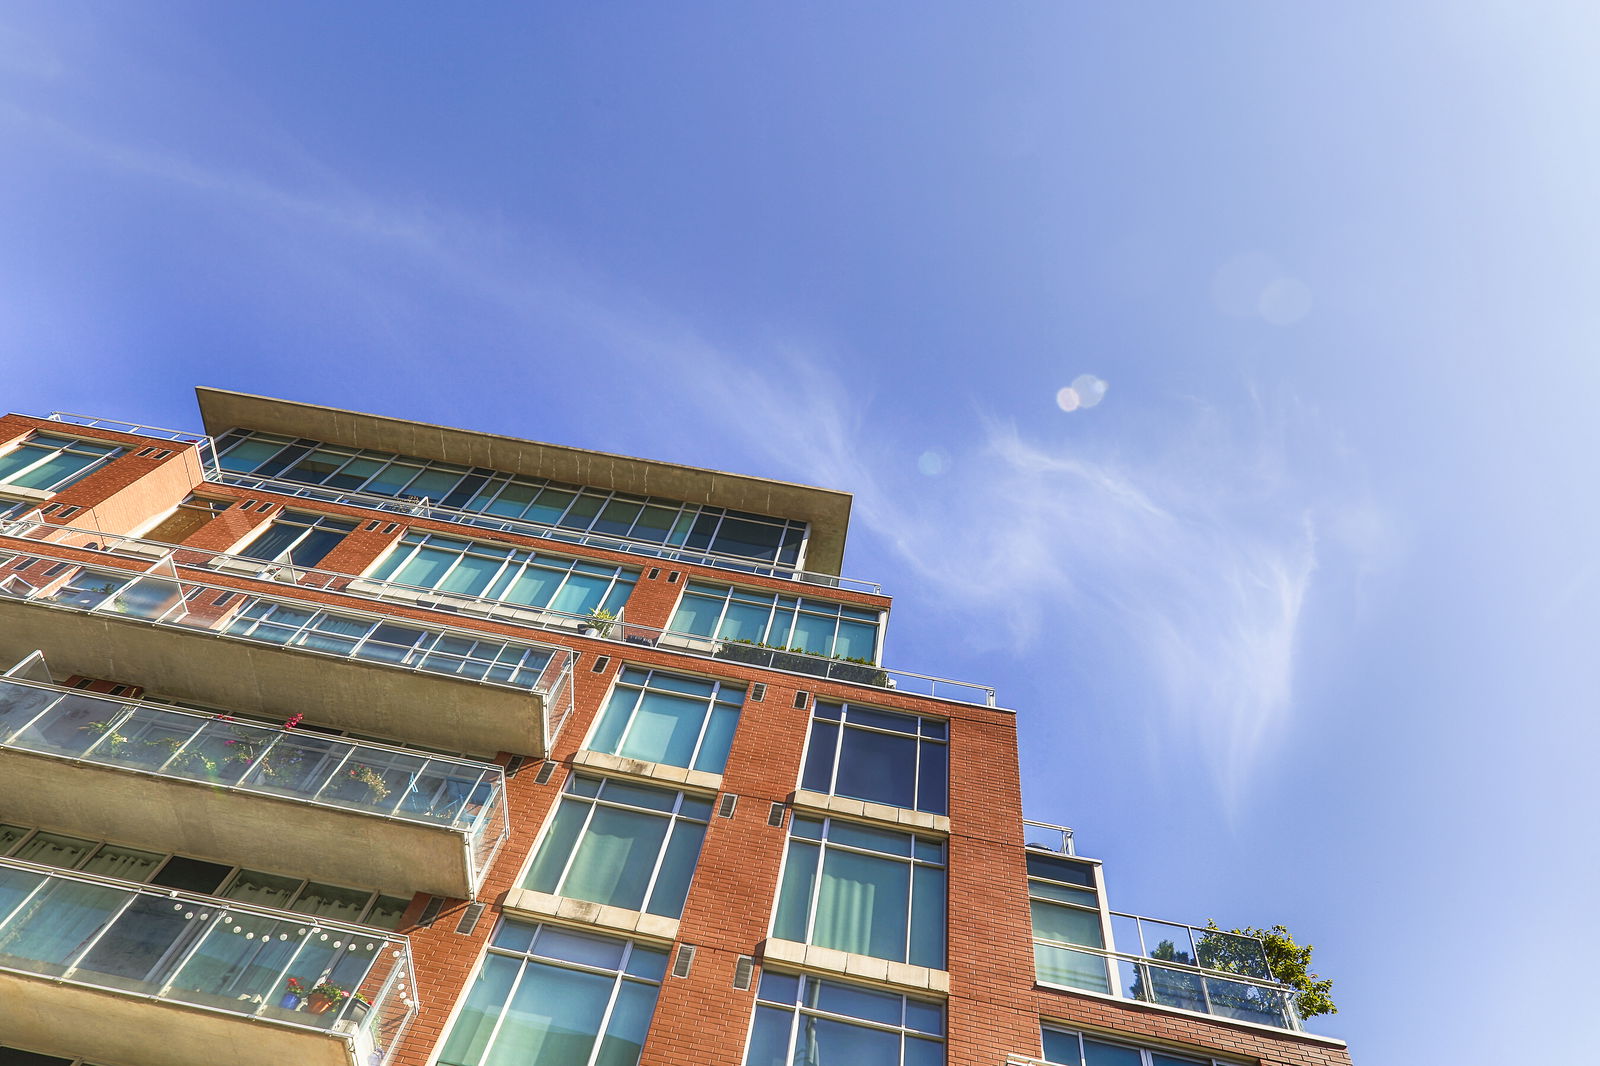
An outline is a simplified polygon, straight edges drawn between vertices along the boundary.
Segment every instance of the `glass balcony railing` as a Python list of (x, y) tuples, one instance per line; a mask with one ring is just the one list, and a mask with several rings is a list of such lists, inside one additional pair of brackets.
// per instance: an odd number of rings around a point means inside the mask
[(506, 837), (508, 828), (503, 771), (495, 765), (348, 740), (315, 732), (279, 728), (5, 677), (0, 678), (0, 746), (188, 781), (448, 829), (463, 835), (471, 855), (474, 888)]
[[(0, 543), (0, 596), (100, 615), (136, 619), (159, 626), (194, 631), (427, 674), (458, 678), (539, 695), (546, 744), (558, 735), (572, 709), (571, 664), (575, 654), (568, 648), (497, 636), (447, 624), (374, 613), (353, 605), (371, 599), (349, 595), (350, 606), (314, 602), (272, 589), (271, 594), (197, 581), (179, 574), (171, 556), (136, 570), (49, 556), (28, 552), (10, 552)], [(38, 527), (24, 522), (25, 530), (0, 530), (14, 538)], [(278, 582), (259, 574), (254, 580), (269, 587)], [(75, 528), (69, 532), (78, 538), (97, 536)]]
[[(0, 972), (42, 978), (57, 986), (80, 986), (136, 996), (155, 1004), (182, 1004), (268, 1027), (325, 1033), (350, 1045), (352, 1064), (380, 1066), (391, 1061), (392, 1052), (417, 1009), (408, 941), (403, 936), (181, 892), (152, 888), (0, 858)], [(182, 1012), (151, 1020), (170, 1029), (188, 1024)]]
[(825, 587), (881, 594), (880, 583), (809, 571), (783, 564), (630, 537), (589, 532), (525, 519), (515, 519), (483, 512), (447, 506), (424, 497), (393, 496), (301, 482), (279, 477), (265, 477), (223, 469), (217, 459), (213, 440), (207, 436), (64, 412), (51, 412), (49, 420), (110, 429), (197, 445), (207, 477), (217, 482), (284, 495), (302, 497), (514, 533), (630, 554), (782, 579)]
[(1302, 1028), (1293, 989), (1274, 980), (1260, 940), (1227, 932), (1159, 921), (1112, 912), (1113, 942), (1138, 951), (1117, 951), (1035, 937), (1036, 970), (1040, 984), (1084, 990), (1157, 1005), (1297, 1031)]
[(996, 706), (996, 691), (992, 686), (905, 671), (742, 641), (707, 638), (634, 623), (621, 618), (597, 620), (591, 616), (567, 614), (553, 609), (283, 563), (269, 563), (237, 556), (23, 519), (0, 528), (0, 532), (18, 539), (81, 547), (148, 562), (153, 559), (170, 560), (180, 566), (253, 576), (264, 581), (362, 598), (383, 598), (445, 615), (452, 614), (613, 639), (648, 647), (657, 647), (834, 680), (969, 704)]

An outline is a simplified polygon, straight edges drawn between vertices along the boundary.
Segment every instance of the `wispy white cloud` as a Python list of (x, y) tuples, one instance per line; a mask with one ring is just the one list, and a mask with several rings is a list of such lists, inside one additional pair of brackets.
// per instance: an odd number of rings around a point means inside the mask
[[(1138, 703), (1158, 708), (1150, 732), (1206, 759), (1225, 795), (1235, 797), (1293, 706), (1295, 647), (1302, 611), (1317, 568), (1315, 507), (1299, 498), (1286, 451), (1284, 409), (1253, 396), (1223, 412), (1196, 401), (1185, 422), (1162, 433), (1170, 446), (1131, 458), (1111, 450), (1072, 448), (999, 417), (976, 417), (947, 474), (934, 481), (910, 473), (921, 443), (895, 439), (871, 415), (871, 398), (847, 387), (799, 346), (755, 361), (720, 349), (674, 315), (591, 275), (557, 251), (509, 244), (489, 221), (431, 206), (390, 204), (366, 194), (310, 158), (289, 160), (294, 181), (189, 158), (39, 113), (1, 105), (7, 124), (110, 168), (213, 197), (268, 226), (301, 226), (406, 256), (429, 271), (437, 284), (468, 292), (516, 322), (558, 322), (614, 353), (617, 363), (668, 385), (710, 425), (798, 479), (850, 488), (856, 495), (856, 523), (955, 608), (965, 641), (986, 638), (1023, 654), (1038, 650), (1041, 633), (1068, 630), (1080, 636), (1079, 655), (1111, 657), (1148, 689)], [(1249, 418), (1241, 433), (1228, 423)]]
[(1140, 673), (1117, 681), (1132, 705), (1156, 707), (1149, 731), (1189, 757), (1201, 755), (1227, 800), (1239, 801), (1253, 769), (1293, 710), (1296, 639), (1317, 565), (1314, 510), (1298, 496), (1283, 437), (1284, 422), (1270, 405), (1245, 403), (1247, 433), (1230, 433), (1219, 410), (1197, 404), (1171, 446), (1139, 461), (1047, 443), (1003, 419), (980, 420), (976, 442), (939, 481), (907, 474), (913, 443), (881, 439), (866, 416), (865, 405), (822, 368), (795, 358), (766, 376), (701, 362), (700, 386), (717, 398), (718, 409), (742, 411), (749, 441), (809, 480), (855, 490), (858, 520), (950, 605), (966, 642), (990, 638), (1024, 656), (1045, 652), (1044, 634), (1075, 633), (1080, 657), (1109, 656), (1120, 670)]

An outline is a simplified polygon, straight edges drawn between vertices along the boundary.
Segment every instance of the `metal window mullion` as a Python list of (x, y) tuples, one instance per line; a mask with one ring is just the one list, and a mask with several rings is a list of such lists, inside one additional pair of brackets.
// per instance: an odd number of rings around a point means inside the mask
[(12, 731), (8, 736), (13, 737), (18, 736), (34, 725), (43, 717), (65, 700), (70, 693), (60, 692), (55, 694), (55, 698), (45, 704), (42, 709), (29, 719), (26, 723)]
[(814, 842), (807, 841), (817, 847), (818, 853), (816, 871), (808, 910), (805, 943), (812, 944), (820, 900), (821, 888), (824, 878), (824, 867), (829, 845), (828, 838), (831, 819), (824, 817), (822, 838)]
[(48, 886), (60, 879), (48, 874), (41, 874), (41, 880), (20, 901), (2, 916), (0, 916), (0, 929), (2, 929), (25, 908)]
[(115, 924), (142, 893), (130, 890), (122, 903), (97, 931), (70, 957), (62, 972), (62, 979), (69, 977), (85, 957)]
[(272, 736), (265, 747), (257, 754), (245, 774), (240, 777), (239, 781), (235, 782), (235, 786), (244, 786), (247, 780), (265, 766), (266, 756), (283, 738), (287, 733), (287, 729)]
[[(680, 822), (679, 816), (674, 813), (666, 816), (668, 822), (667, 831), (663, 838), (645, 886), (640, 908), (641, 912), (646, 912), (664, 861)], [(683, 795), (680, 791), (679, 796), (680, 802)]]
[[(497, 1040), (510, 1007), (514, 1001), (528, 967), (535, 962), (530, 956), (523, 954), (520, 967), (505, 997), (488, 1039), (485, 1042), (483, 1052), (477, 1061), (481, 1064), (486, 1061), (490, 1053), (494, 1051)], [(481, 976), (483, 968), (481, 965), (479, 972)]]
[(633, 948), (632, 942), (628, 942), (617, 970), (612, 979), (612, 986), (606, 1007), (595, 1033), (590, 1053), (585, 1062), (585, 1066), (594, 1066), (603, 1044), (604, 1035), (606, 1032), (623, 984), (623, 976)]
[[(362, 658), (361, 651), (383, 622), (369, 622), (367, 631), (357, 639), (351, 649), (345, 654), (345, 658)], [(324, 614), (328, 612), (318, 612)]]
[(111, 736), (116, 734), (117, 728), (126, 723), (138, 709), (138, 704), (123, 704), (121, 712), (113, 717), (102, 734), (76, 757), (84, 760)]
[(717, 708), (717, 697), (721, 686), (714, 684), (711, 693), (708, 698), (694, 746), (689, 759), (689, 765), (691, 769), (699, 757), (707, 734), (709, 730), (709, 723)]
[[(220, 921), (227, 908), (221, 906), (213, 908), (214, 914), (208, 919), (202, 917), (202, 921), (212, 920), (214, 924), (196, 936), (194, 942), (182, 953), (181, 957), (169, 970), (156, 994), (158, 998), (166, 995), (177, 977), (206, 941), (218, 927), (215, 923)], [(259, 1008), (254, 1013), (259, 1013)], [(262, 1007), (266, 1005), (264, 1000)]]
[(357, 745), (351, 744), (327, 776), (322, 786), (319, 787), (312, 799), (320, 799), (325, 791), (334, 784), (340, 771), (350, 759), (357, 749)]
[[(561, 797), (563, 802), (569, 799), (587, 802), (588, 807), (578, 834), (574, 840), (571, 851), (563, 865), (556, 883), (556, 894), (564, 895), (566, 881), (576, 857), (589, 830), (597, 805), (594, 798), (568, 796)], [(556, 812), (559, 814), (559, 803)], [(552, 829), (555, 822), (552, 818)]]
[[(637, 689), (637, 695), (633, 705), (629, 711), (627, 720), (616, 744), (617, 755), (624, 749), (633, 728), (647, 692), (646, 688), (642, 686)], [(619, 687), (632, 687), (624, 685), (619, 681)], [(644, 684), (648, 684), (649, 678), (648, 674)]]
[[(26, 466), (15, 471), (7, 478), (6, 483), (9, 484), (30, 473), (56, 456), (63, 453), (64, 449), (58, 447)], [(55, 491), (53, 484), (47, 491)]]
[[(840, 706), (840, 715), (838, 719), (832, 759), (828, 782), (828, 794), (835, 794), (837, 790), (837, 775), (844, 745), (847, 738), (849, 708), (847, 704)], [(816, 701), (813, 699), (813, 723), (816, 719)]]

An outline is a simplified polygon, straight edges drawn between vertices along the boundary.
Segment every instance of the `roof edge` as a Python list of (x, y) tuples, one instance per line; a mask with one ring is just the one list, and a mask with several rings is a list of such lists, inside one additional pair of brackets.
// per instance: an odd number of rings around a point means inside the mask
[(808, 522), (810, 527), (805, 569), (835, 576), (840, 573), (853, 496), (849, 492), (548, 443), (197, 385), (195, 389), (205, 431), (214, 436), (236, 427), (310, 438), (332, 444), (379, 450), (642, 495), (651, 495)]

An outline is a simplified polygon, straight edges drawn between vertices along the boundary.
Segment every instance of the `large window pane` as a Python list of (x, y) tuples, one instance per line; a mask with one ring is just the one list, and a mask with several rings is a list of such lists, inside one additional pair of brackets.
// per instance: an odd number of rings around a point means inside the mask
[(948, 750), (945, 722), (850, 705), (833, 704), (818, 700), (815, 705), (802, 784), (807, 789), (941, 814), (948, 811)]
[(939, 1004), (914, 1000), (898, 994), (867, 990), (842, 982), (811, 977), (790, 977), (768, 971), (759, 985), (755, 1023), (743, 1066), (944, 1066), (944, 1012)]
[[(773, 929), (776, 938), (807, 942), (843, 951), (935, 968), (944, 967), (946, 886), (941, 846), (929, 840), (926, 849), (911, 834), (871, 829), (842, 822), (796, 817), (791, 820), (791, 836)], [(874, 854), (857, 849), (866, 847), (882, 853)]]
[(722, 773), (746, 689), (742, 686), (685, 678), (660, 672), (628, 668), (619, 677), (589, 744), (593, 750), (647, 761)]
[(710, 805), (677, 792), (576, 776), (568, 779), (566, 794), (522, 884), (527, 888), (632, 910), (648, 910), (674, 919), (680, 914), (699, 853)]
[[(502, 924), (462, 1010), (441, 1048), (439, 1066), (636, 1066), (657, 997), (660, 968), (647, 964), (660, 954), (614, 938), (567, 933), (556, 929), (509, 921)], [(577, 939), (593, 944), (576, 959), (569, 949)], [(634, 956), (646, 956), (645, 964), (636, 966)]]

